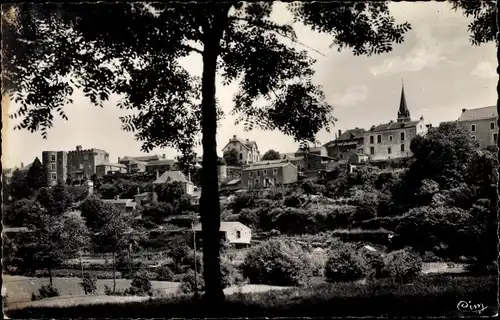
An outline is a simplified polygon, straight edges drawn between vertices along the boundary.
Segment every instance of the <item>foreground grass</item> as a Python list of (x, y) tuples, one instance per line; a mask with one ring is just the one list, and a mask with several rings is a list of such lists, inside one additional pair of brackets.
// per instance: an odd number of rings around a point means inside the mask
[(131, 318), (135, 317), (148, 318), (160, 317), (164, 318), (181, 317), (185, 318), (202, 317), (241, 317), (286, 316), (298, 317), (309, 316), (452, 316), (468, 315), (457, 311), (456, 305), (462, 300), (485, 304), (488, 308), (482, 315), (494, 314), (497, 310), (497, 278), (492, 276), (476, 277), (441, 276), (437, 277), (426, 277), (408, 285), (392, 284), (386, 281), (378, 281), (364, 285), (355, 283), (333, 284), (326, 284), (312, 287), (274, 292), (247, 294), (237, 294), (228, 296), (222, 306), (204, 305), (187, 297), (172, 297), (168, 299), (155, 299), (151, 301), (116, 304), (112, 303), (93, 305), (86, 305), (62, 307), (31, 307), (23, 309), (4, 311), (9, 318), (45, 318), (78, 317), (121, 318)]

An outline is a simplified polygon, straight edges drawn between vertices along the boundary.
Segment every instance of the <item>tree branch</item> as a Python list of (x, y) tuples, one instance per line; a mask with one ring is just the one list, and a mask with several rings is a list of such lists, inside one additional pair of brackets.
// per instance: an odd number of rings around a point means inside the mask
[(184, 48), (188, 50), (190, 50), (198, 53), (202, 55), (203, 55), (203, 51), (199, 49), (193, 47), (189, 45), (180, 45)]
[(321, 52), (320, 51), (309, 46), (299, 41), (295, 38), (293, 38), (278, 31), (255, 23), (256, 21), (251, 19), (238, 17), (231, 17), (228, 19), (233, 20), (246, 21), (249, 25), (254, 26), (260, 28), (264, 30), (273, 32), (282, 37), (290, 40), (294, 43), (299, 44), (323, 56), (327, 56)]

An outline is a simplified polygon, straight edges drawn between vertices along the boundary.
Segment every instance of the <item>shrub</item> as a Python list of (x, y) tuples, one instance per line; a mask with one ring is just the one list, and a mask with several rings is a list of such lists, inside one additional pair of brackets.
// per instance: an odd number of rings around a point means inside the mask
[(333, 230), (341, 228), (347, 228), (350, 223), (351, 217), (354, 213), (357, 207), (350, 205), (337, 205), (333, 207), (331, 212), (327, 214), (325, 222), (327, 226), (330, 230)]
[(131, 287), (127, 289), (126, 293), (133, 295), (143, 295), (148, 293), (151, 291), (152, 287), (150, 280), (148, 278), (147, 274), (144, 272), (140, 272), (136, 273), (131, 283)]
[(361, 279), (369, 275), (369, 268), (366, 264), (361, 254), (357, 251), (353, 245), (349, 244), (341, 244), (337, 243), (332, 249), (325, 266), (325, 276), (329, 282), (334, 282), (353, 281)]
[(260, 221), (260, 219), (259, 208), (252, 209), (248, 208), (245, 208), (241, 210), (239, 214), (238, 221), (250, 227), (254, 228), (259, 227)]
[(242, 209), (246, 208), (250, 208), (254, 206), (255, 198), (253, 194), (249, 193), (241, 193), (236, 196), (231, 204), (231, 208), (233, 209), (233, 213), (239, 213)]
[(43, 285), (38, 289), (38, 293), (32, 293), (31, 300), (34, 301), (46, 298), (56, 297), (60, 295), (58, 289), (53, 286), (50, 284), (45, 284), (47, 285)]
[[(316, 216), (307, 211), (303, 209), (297, 208), (287, 208), (280, 211), (277, 216), (273, 216), (273, 224), (281, 233), (288, 234), (318, 233), (322, 231), (322, 224), (316, 221)], [(274, 214), (278, 211), (273, 211)]]
[(127, 294), (128, 293), (124, 290), (119, 290), (113, 291), (108, 285), (104, 285), (104, 291), (105, 295), (112, 296), (126, 296)]
[(311, 266), (312, 270), (313, 276), (323, 276), (324, 274), (324, 270), (326, 263), (328, 259), (327, 253), (323, 250), (314, 250), (310, 255)]
[(226, 288), (236, 284), (242, 283), (243, 282), (243, 278), (241, 274), (239, 273), (238, 269), (233, 266), (228, 260), (222, 258), (221, 262), (222, 284), (223, 288)]
[[(180, 291), (184, 293), (190, 293), (194, 292), (195, 284), (195, 275), (194, 270), (189, 269), (186, 273), (182, 276), (181, 281)], [(204, 290), (204, 280), (202, 274), (199, 272), (197, 272), (196, 277), (196, 287), (198, 292), (203, 292)]]
[(422, 260), (418, 255), (407, 249), (401, 249), (403, 250), (394, 251), (386, 255), (384, 259), (384, 267), (383, 271), (385, 275), (391, 278), (393, 282), (405, 283), (413, 281), (420, 274), (422, 266)]
[(285, 197), (284, 202), (283, 202), (286, 207), (298, 208), (299, 207), (302, 205), (302, 198), (296, 193), (293, 194)]
[(312, 269), (306, 252), (295, 243), (290, 241), (272, 239), (250, 249), (241, 267), (243, 272), (243, 276), (249, 279), (251, 283), (287, 286), (301, 285), (306, 283), (308, 279), (312, 274)]
[(364, 249), (362, 249), (361, 252), (364, 260), (367, 266), (369, 266), (369, 276), (377, 279), (383, 277), (384, 263), (384, 259), (381, 253), (377, 251), (372, 251)]
[(156, 280), (161, 281), (173, 281), (174, 273), (171, 269), (171, 268), (166, 265), (161, 265), (158, 269), (157, 271), (157, 275)]
[(95, 294), (95, 293), (97, 289), (96, 282), (97, 284), (97, 278), (95, 275), (88, 272), (84, 272), (83, 278), (80, 284), (84, 291), (85, 295), (90, 294)]

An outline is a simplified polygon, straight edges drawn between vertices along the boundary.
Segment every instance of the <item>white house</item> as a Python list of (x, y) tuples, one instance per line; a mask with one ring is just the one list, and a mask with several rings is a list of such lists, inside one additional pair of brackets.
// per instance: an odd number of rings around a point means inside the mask
[[(229, 241), (229, 243), (233, 245), (237, 248), (240, 248), (249, 246), (251, 242), (252, 234), (251, 228), (250, 228), (243, 224), (239, 222), (226, 221), (220, 223), (220, 230), (221, 234), (225, 240)], [(194, 232), (199, 232), (202, 230), (201, 225), (202, 224), (198, 224), (194, 226)]]
[(185, 194), (192, 195), (194, 192), (194, 184), (187, 178), (185, 176), (182, 172), (178, 171), (165, 171), (160, 177), (157, 170), (157, 179), (152, 183), (157, 184), (171, 183), (176, 181), (180, 182), (183, 188)]
[(258, 149), (257, 145), (255, 141), (251, 141), (248, 139), (244, 140), (239, 138), (234, 134), (233, 136), (222, 150), (224, 152), (232, 150), (236, 150), (238, 153), (238, 159), (242, 164), (246, 164), (260, 161), (260, 153)]

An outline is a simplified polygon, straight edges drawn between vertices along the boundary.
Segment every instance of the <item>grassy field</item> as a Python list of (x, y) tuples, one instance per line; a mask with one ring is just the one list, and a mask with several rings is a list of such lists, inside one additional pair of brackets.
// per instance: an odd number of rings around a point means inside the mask
[(11, 318), (23, 318), (46, 317), (55, 318), (79, 316), (85, 318), (93, 317), (106, 318), (160, 317), (164, 318), (179, 317), (259, 317), (288, 316), (299, 317), (308, 316), (312, 317), (321, 316), (329, 317), (358, 316), (478, 316), (457, 311), (457, 304), (462, 300), (482, 303), (488, 307), (482, 314), (487, 316), (497, 313), (497, 278), (492, 276), (472, 277), (457, 275), (437, 275), (424, 277), (409, 285), (394, 284), (387, 281), (378, 281), (365, 284), (354, 283), (326, 284), (281, 291), (272, 291), (264, 293), (236, 294), (228, 296), (221, 306), (205, 305), (186, 296), (172, 297), (165, 299), (155, 299), (147, 301), (70, 306), (66, 307), (55, 306), (51, 307), (36, 306), (4, 312)]
[[(41, 285), (48, 284), (49, 282), (48, 278), (33, 278), (18, 276), (13, 276), (3, 275), (3, 286), (5, 286), (8, 297), (8, 304), (22, 302), (31, 301), (31, 294), (39, 289)], [(53, 284), (59, 291), (61, 296), (78, 296), (85, 295), (80, 285), (81, 279), (77, 278), (53, 278)], [(166, 293), (175, 293), (179, 287), (179, 283), (173, 282), (151, 281), (153, 289), (164, 291)], [(99, 279), (97, 283), (97, 294), (104, 294), (104, 285), (108, 285), (111, 289), (113, 285), (113, 279)], [(125, 289), (130, 286), (131, 280), (121, 279), (117, 279), (116, 284), (116, 289)]]

